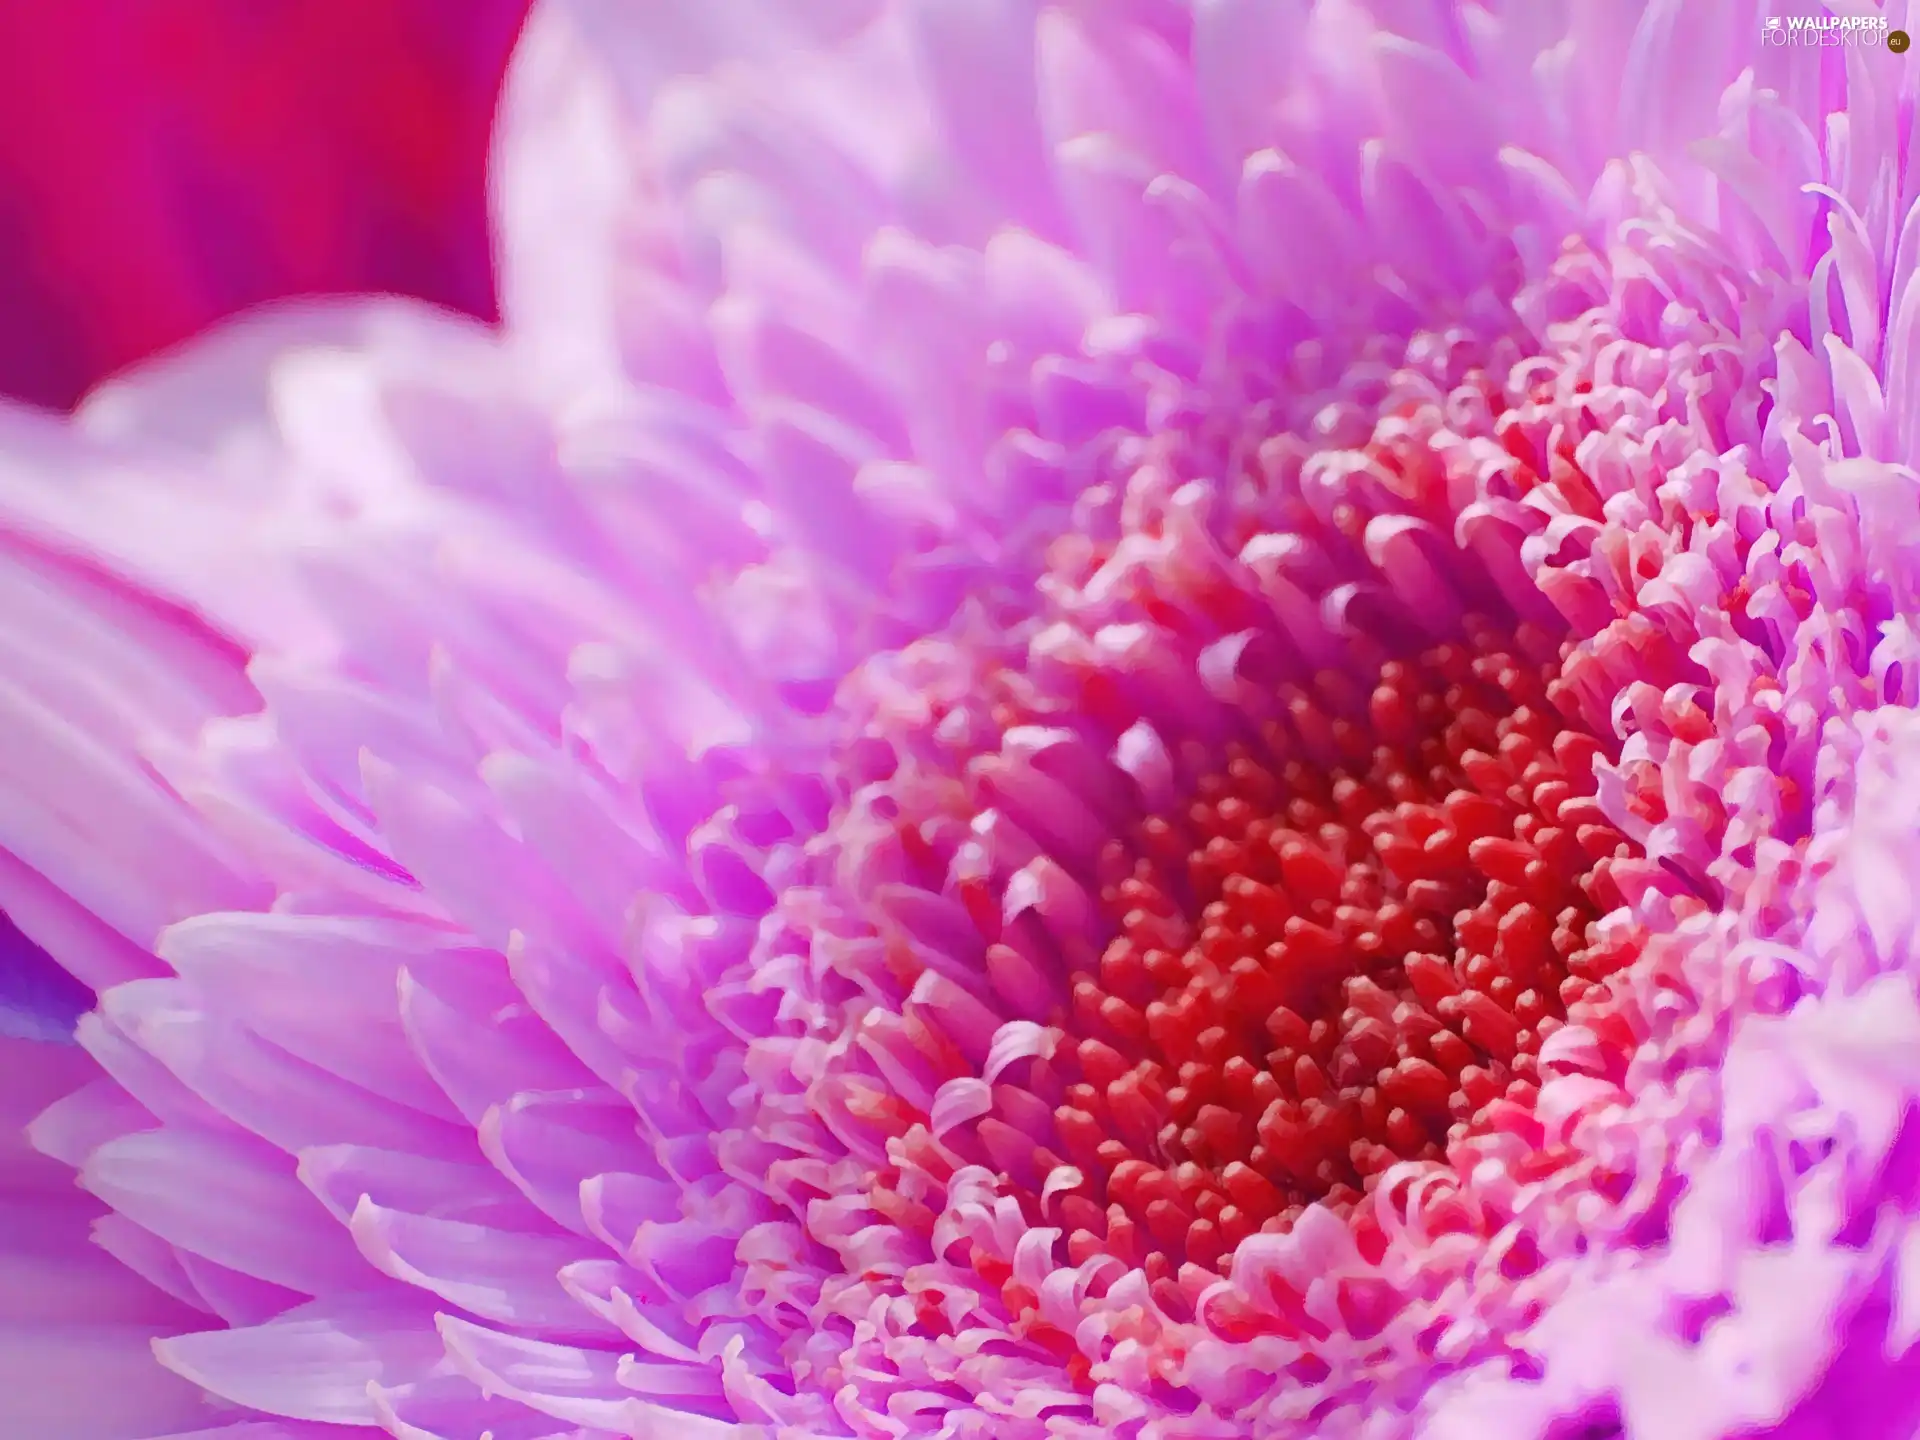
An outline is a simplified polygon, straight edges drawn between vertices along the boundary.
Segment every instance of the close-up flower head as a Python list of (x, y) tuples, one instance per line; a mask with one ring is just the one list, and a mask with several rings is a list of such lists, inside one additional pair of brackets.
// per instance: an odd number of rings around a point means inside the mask
[[(0, 1440), (1912, 1440), (1920, 1407), (1920, 71), (1895, 0), (1211, 0), (538, 0), (519, 35), (491, 123), (491, 281), (288, 269), (258, 305), (100, 380), (69, 412), (0, 404)], [(177, 234), (276, 263), (186, 186)]]

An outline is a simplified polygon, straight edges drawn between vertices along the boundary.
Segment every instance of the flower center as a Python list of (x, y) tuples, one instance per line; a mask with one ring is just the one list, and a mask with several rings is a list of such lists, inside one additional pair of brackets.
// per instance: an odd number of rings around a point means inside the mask
[[(1472, 621), (1465, 640), (1383, 665), (1370, 695), (1331, 673), (1285, 695), (1285, 717), (1191, 765), (1187, 805), (1145, 819), (1100, 854), (1100, 906), (1112, 937), (1096, 960), (1071, 973), (1050, 1062), (994, 1086), (992, 1111), (969, 1137), (1036, 1223), (1059, 1227), (1074, 1265), (1102, 1252), (1144, 1271), (1163, 1307), (1179, 1314), (1251, 1233), (1286, 1231), (1314, 1201), (1354, 1217), (1364, 1240), (1370, 1211), (1356, 1208), (1396, 1163), (1442, 1164), (1478, 1131), (1528, 1128), (1543, 1042), (1573, 1017), (1615, 1039), (1601, 1066), (1618, 1073), (1631, 1037), (1610, 1028), (1589, 992), (1633, 959), (1636, 946), (1596, 923), (1622, 902), (1613, 867), (1636, 853), (1594, 800), (1598, 741), (1560, 713), (1557, 664)], [(1060, 1155), (1030, 1144), (1049, 1109)]]
[[(1469, 348), (1415, 340), (1401, 369), (1355, 371), (1305, 428), (1257, 416), (1256, 443), (1217, 446), (1176, 430), (1126, 452), (1126, 481), (1090, 490), (1049, 555), (1037, 615), (984, 596), (946, 633), (876, 662), (848, 692), (862, 739), (847, 750), (844, 815), (813, 853), (769, 951), (805, 940), (786, 970), (807, 986), (784, 1003), (799, 1035), (766, 1056), (861, 1161), (817, 1185), (925, 1244), (936, 1265), (902, 1280), (915, 1333), (942, 1337), (983, 1294), (1023, 1339), (1085, 1358), (1041, 1285), (1067, 1274), (1106, 1318), (1105, 1342), (1137, 1339), (1177, 1372), (1185, 1334), (1325, 1336), (1332, 1325), (1251, 1272), (1279, 1250), (1258, 1235), (1328, 1244), (1328, 1211), (1367, 1265), (1454, 1231), (1487, 1243), (1511, 1217), (1479, 1178), (1486, 1160), (1517, 1185), (1560, 1178), (1593, 1163), (1559, 1111), (1615, 1094), (1646, 1025), (1624, 977), (1648, 941), (1636, 908), (1650, 890), (1695, 908), (1704, 882), (1644, 853), (1608, 816), (1664, 819), (1663, 771), (1614, 741), (1615, 677), (1561, 634), (1520, 563), (1517, 509), (1538, 475), (1487, 438), (1507, 406)], [(1710, 730), (1691, 684), (1634, 690), (1634, 718), (1682, 741)], [(1593, 1083), (1547, 1086), (1571, 1069)]]

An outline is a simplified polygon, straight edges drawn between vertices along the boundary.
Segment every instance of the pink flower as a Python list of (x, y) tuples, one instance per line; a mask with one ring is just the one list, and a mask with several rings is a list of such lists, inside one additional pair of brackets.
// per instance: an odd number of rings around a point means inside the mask
[(0, 438), (8, 613), (0, 909), (100, 998), (76, 1035), (105, 1076), (57, 1100), (28, 1131), (106, 1207), (99, 1243), (201, 1318), (155, 1321), (158, 1366), (204, 1391), (208, 1410), (183, 1423), (156, 1369), (148, 1424), (93, 1432), (277, 1440), (336, 1435), (812, 1440), (1912, 1434), (1915, 1424), (1915, 845), (1914, 258), (1911, 74), (1864, 24), (1820, 49), (1763, 43), (1762, 6), (844, 2), (787, 9), (549, 5), (522, 43), (496, 158), (505, 337), (392, 303), (264, 314), (94, 395), (69, 427), (12, 416)]
[(0, 394), (65, 407), (99, 379), (250, 305), (305, 291), (393, 290), (482, 315), (493, 312), (485, 233), (483, 165), (492, 104), (525, 3), (513, 0), (449, 6), (382, 0), (267, 5), (181, 0), (160, 5), (76, 0), (56, 6), (13, 6), (0, 29)]

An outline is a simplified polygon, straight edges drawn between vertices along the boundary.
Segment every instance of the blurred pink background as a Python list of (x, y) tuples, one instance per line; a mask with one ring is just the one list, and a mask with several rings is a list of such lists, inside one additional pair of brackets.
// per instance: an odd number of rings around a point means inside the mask
[(291, 294), (361, 290), (404, 292), (492, 319), (484, 176), (491, 112), (528, 0), (0, 0), (0, 394), (65, 407), (99, 379), (248, 305)]

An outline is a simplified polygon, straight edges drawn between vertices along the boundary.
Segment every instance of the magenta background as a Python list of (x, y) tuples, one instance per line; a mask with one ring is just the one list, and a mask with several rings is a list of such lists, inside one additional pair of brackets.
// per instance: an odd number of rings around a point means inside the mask
[(48, 405), (67, 406), (95, 381), (248, 305), (291, 294), (357, 290), (405, 292), (491, 319), (494, 311), (486, 227), (485, 156), (494, 103), (528, 0), (0, 0), (0, 394)]

